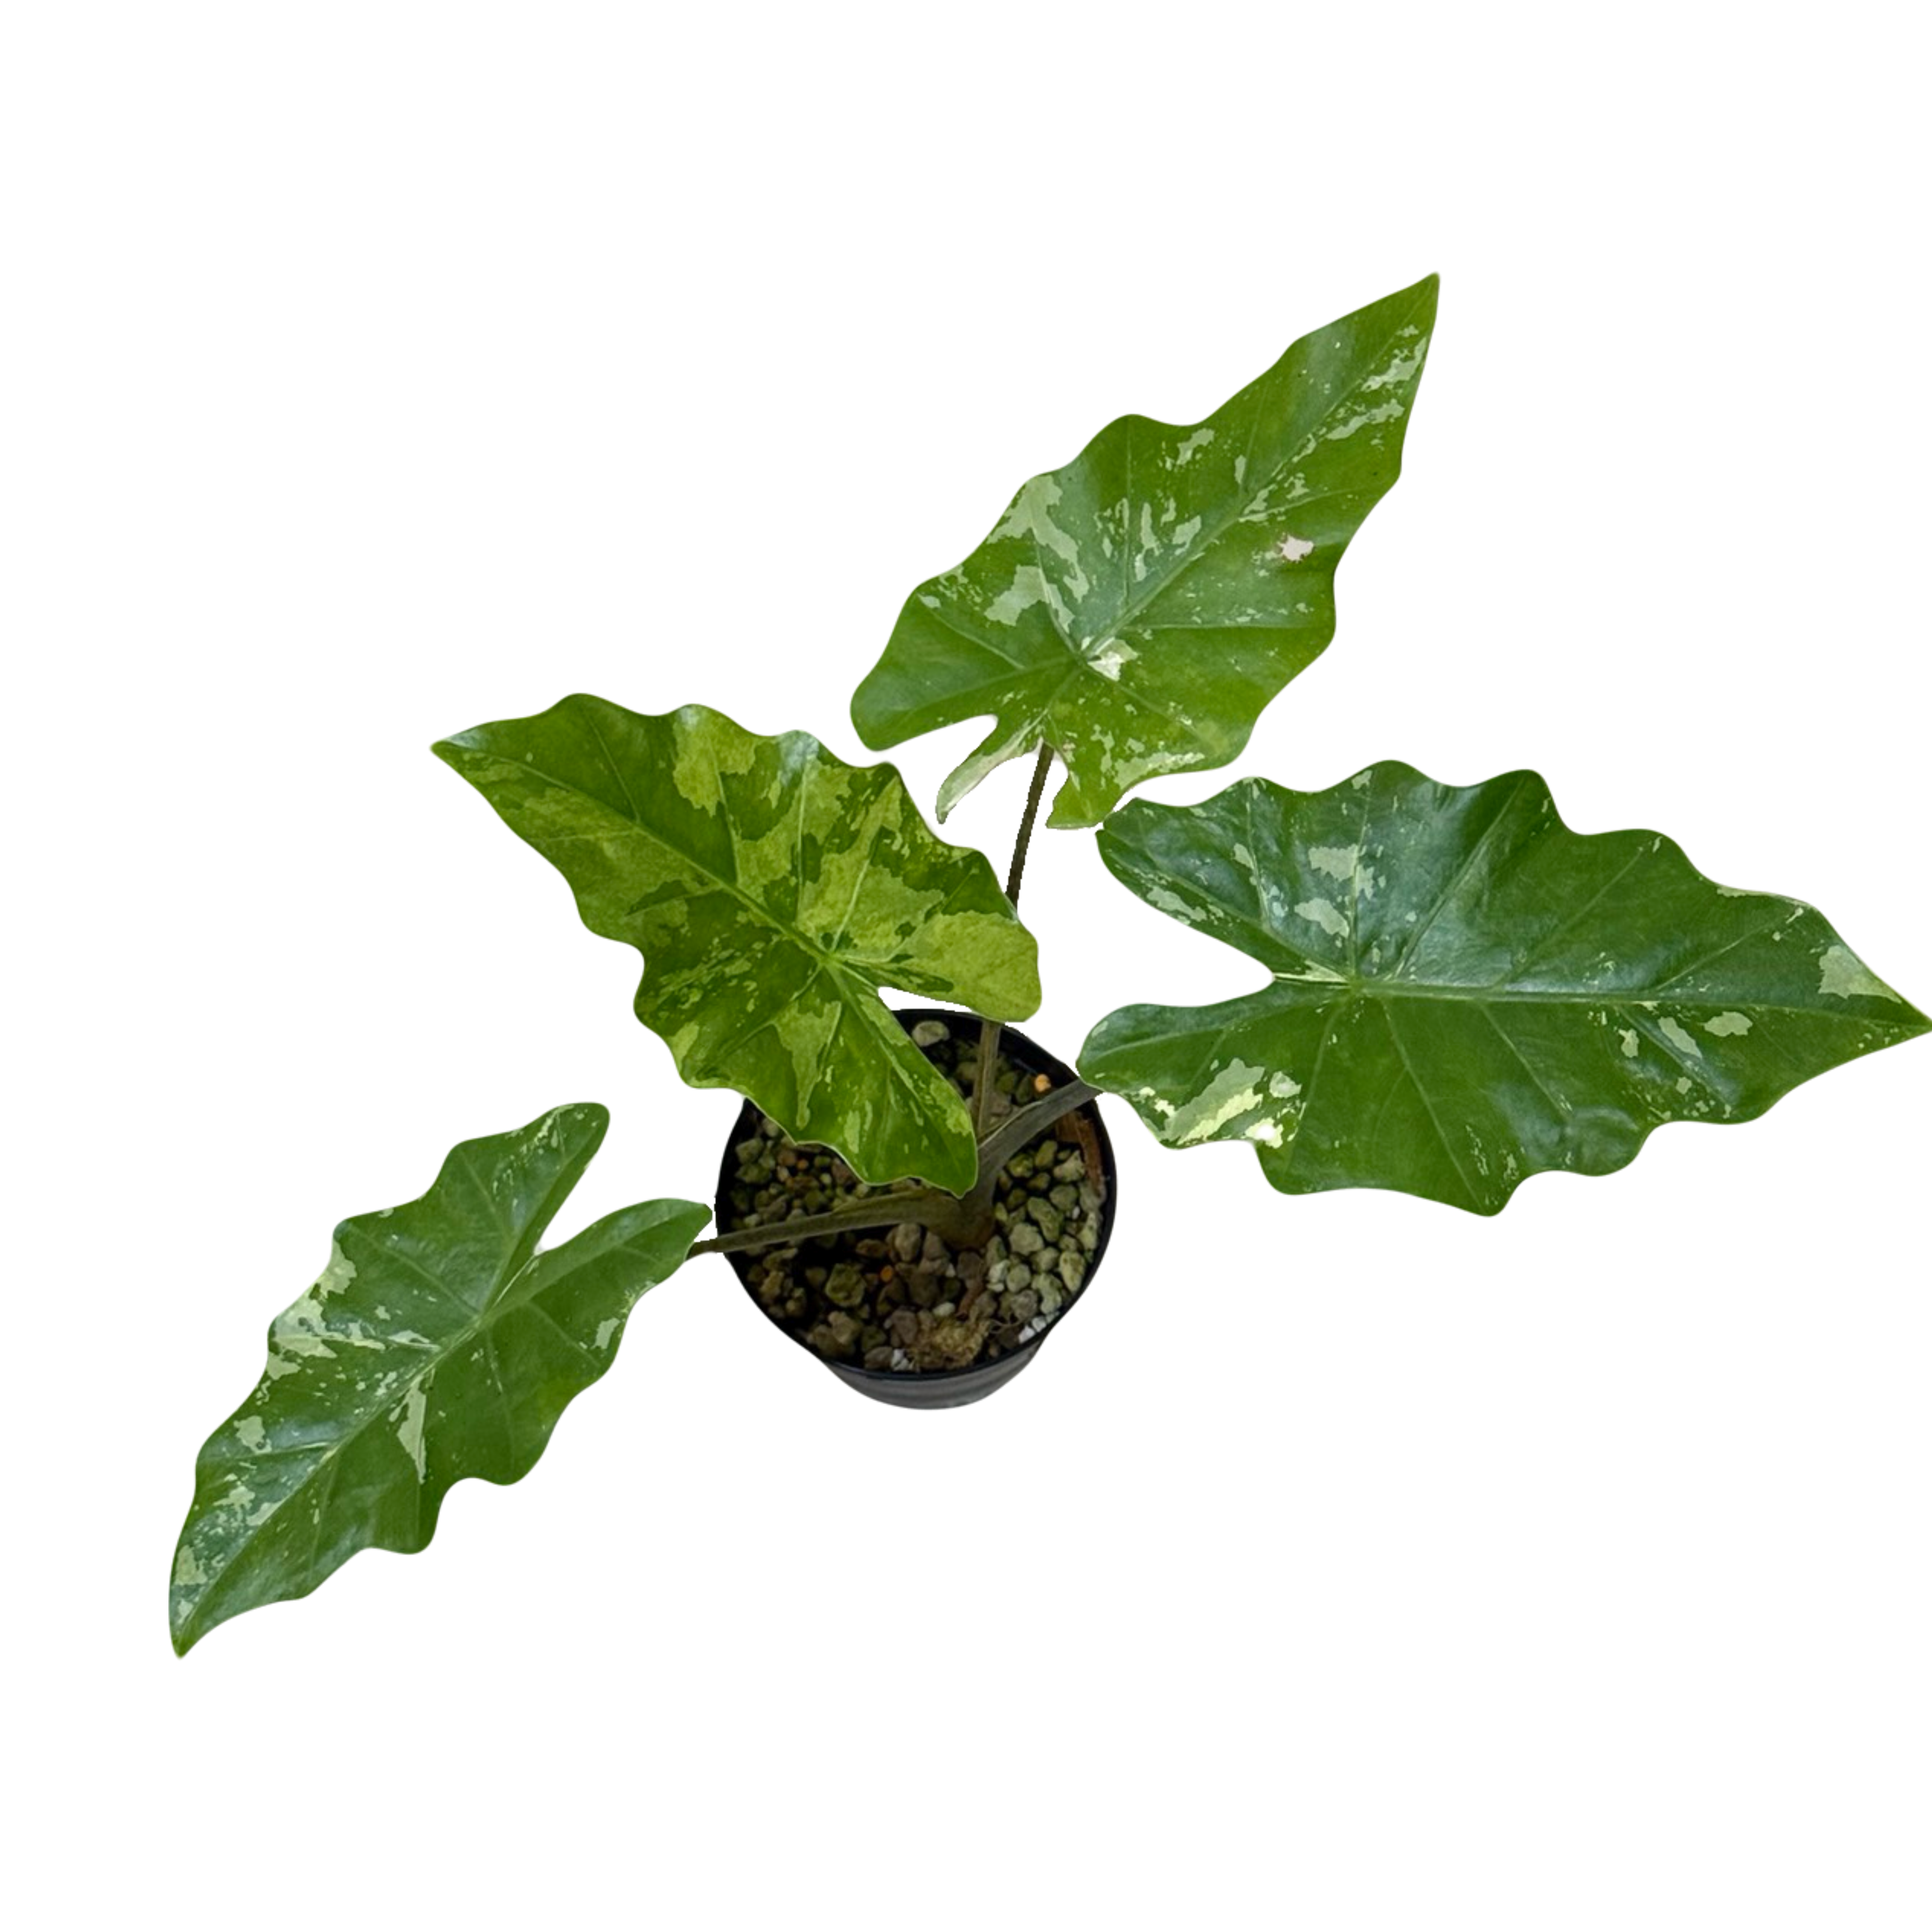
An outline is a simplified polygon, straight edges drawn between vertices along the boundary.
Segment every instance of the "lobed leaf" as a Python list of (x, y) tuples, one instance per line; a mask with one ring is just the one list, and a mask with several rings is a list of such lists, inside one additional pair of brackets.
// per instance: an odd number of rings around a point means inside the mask
[(548, 1253), (536, 1244), (601, 1144), (609, 1118), (601, 1106), (560, 1108), (517, 1131), (461, 1144), (451, 1152), (431, 1189), (417, 1201), (343, 1222), (323, 1274), (271, 1327), (266, 1372), (248, 1399), (206, 1442), (196, 1462), (195, 1495), (174, 1556), (169, 1605), (174, 1647), (183, 1654), (221, 1622), (266, 1604), (305, 1595), (357, 1552), (371, 1546), (413, 1553), (430, 1542), (446, 1490), (466, 1476), (511, 1484), (535, 1464), (566, 1405), (609, 1366), (631, 1310), (644, 1292), (674, 1273), (710, 1215), (699, 1203), (664, 1198), (620, 1210)]
[(851, 714), (862, 740), (876, 750), (974, 716), (992, 715), (994, 728), (941, 789), (940, 819), (999, 764), (1050, 743), (1068, 770), (1049, 823), (1076, 826), (1100, 821), (1132, 785), (1151, 776), (1223, 765), (1240, 753), (1260, 710), (1324, 648), (1333, 636), (1334, 569), (1354, 532), (1398, 476), (1402, 442), (1434, 322), (1438, 283), (1433, 276), (1296, 341), (1273, 368), (1198, 425), (1174, 426), (1130, 415), (1103, 429), (1070, 465), (1027, 482), (988, 537), (960, 566), (920, 586), (907, 602), (882, 656), (855, 693)]
[(1004, 1020), (1027, 1017), (1040, 1002), (1036, 949), (982, 855), (944, 843), (929, 830), (892, 767), (848, 766), (806, 734), (762, 737), (700, 705), (652, 717), (579, 694), (535, 717), (484, 724), (435, 746), (518, 834), (562, 872), (592, 931), (638, 947), (646, 961), (634, 1010), (668, 1044), (686, 1082), (744, 1093), (800, 1140), (833, 1147), (868, 1183), (915, 1176), (961, 1193), (976, 1178), (976, 1147), (966, 1108), (878, 996), (888, 986)]
[(1273, 976), (1262, 992), (1207, 1008), (1130, 1006), (1103, 1018), (1082, 1049), (1082, 1076), (1126, 1098), (1168, 1145), (1247, 1140), (1275, 1187), (1293, 1193), (1358, 1185), (1397, 1189), (1484, 1214), (1497, 1212), (1528, 1174), (1556, 1169), (1603, 1174), (1628, 1164), (1653, 1128), (1669, 1120), (1740, 1121), (1760, 1114), (1796, 1084), (1850, 1059), (1926, 1031), (1930, 1023), (1869, 970), (1818, 913), (1790, 899), (1714, 886), (1668, 838), (1642, 830), (1580, 836), (1562, 825), (1544, 781), (1526, 772), (1457, 789), (1388, 762), (1327, 791), (1304, 794), (1250, 779), (1193, 808), (1131, 804), (1103, 827), (1098, 842), (1109, 869), (1141, 898), (1258, 960)]

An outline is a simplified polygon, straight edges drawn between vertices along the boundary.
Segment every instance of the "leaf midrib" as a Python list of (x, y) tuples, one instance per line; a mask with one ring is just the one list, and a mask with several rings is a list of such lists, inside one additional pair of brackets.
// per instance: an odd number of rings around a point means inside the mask
[[(1440, 1004), (1478, 1008), (1511, 1004), (1612, 1007), (1666, 1006), (1681, 1010), (1714, 1010), (1760, 1013), (1794, 1014), (1834, 1024), (1855, 1024), (1900, 1032), (1913, 1038), (1924, 1030), (1914, 1023), (1870, 1014), (1832, 1012), (1821, 1007), (1737, 998), (1677, 999), (1652, 1002), (1628, 994), (1502, 995), (1488, 992), (1445, 999)], [(1198, 1025), (1165, 1024), (1159, 1033), (1134, 1041), (1126, 1051), (1157, 1048), (1162, 1041), (1196, 1038), (1205, 1034), (1223, 1036), (1232, 1029), (1226, 1016), (1228, 1008), (1265, 1000), (1270, 992), (1283, 984), (1329, 986), (1330, 982), (1285, 981), (1279, 975), (1270, 986), (1212, 1007), (1179, 1007), (1153, 1003), (1118, 1010), (1123, 1012), (1151, 1013), (1168, 1018), (1182, 1014), (1202, 1016)], [(1308, 1010), (1336, 1016), (1350, 1004), (1374, 997), (1369, 986), (1333, 982), (1333, 992), (1294, 1003)], [(1101, 1053), (1123, 1050), (1112, 1042), (1102, 1042)]]
[(1613, 1005), (1797, 1013), (1830, 1021), (1852, 1020), (1863, 1024), (1887, 1024), (1882, 1018), (1846, 1011), (1842, 1013), (1816, 1005), (1766, 1001), (1745, 994), (1682, 996), (1657, 990), (1654, 999), (1642, 988), (1616, 987), (1551, 990), (1406, 981), (1394, 982), (1378, 980), (1319, 981), (1278, 974), (1272, 976), (1275, 985), (1334, 986), (1336, 997), (1411, 1000), (1420, 1003), (1477, 1005), (1515, 1004), (1608, 1007)]

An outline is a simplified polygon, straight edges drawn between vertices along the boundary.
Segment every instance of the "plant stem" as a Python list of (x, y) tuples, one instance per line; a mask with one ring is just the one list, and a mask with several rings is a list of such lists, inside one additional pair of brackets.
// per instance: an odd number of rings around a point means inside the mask
[(1094, 1097), (1097, 1090), (1076, 1078), (1009, 1116), (980, 1146), (979, 1179), (974, 1190), (963, 1198), (925, 1186), (878, 1194), (825, 1213), (740, 1229), (698, 1242), (689, 1251), (690, 1254), (727, 1253), (784, 1245), (811, 1238), (910, 1222), (967, 1240), (992, 1207), (999, 1172), (1012, 1155), (1065, 1114)]
[(960, 1204), (954, 1198), (935, 1190), (922, 1189), (898, 1194), (878, 1196), (833, 1211), (743, 1228), (696, 1243), (688, 1251), (691, 1255), (730, 1252), (788, 1244), (806, 1239), (912, 1221), (928, 1226), (950, 1213), (956, 1216)]
[(1026, 860), (1044, 788), (1051, 767), (1054, 754), (1052, 745), (1042, 742), (1031, 776), (1025, 807), (1009, 869), (1006, 890), (1010, 902), (1016, 910)]
[(998, 1174), (1010, 1157), (1066, 1114), (1095, 1097), (1099, 1090), (1077, 1078), (1064, 1084), (1009, 1117), (980, 1144), (980, 1184), (975, 1193), (985, 1193), (988, 1205)]
[[(1042, 742), (1032, 774), (1025, 807), (1010, 866), (1005, 892), (1016, 910), (1025, 864), (1038, 810), (1054, 754), (1051, 744)], [(974, 1095), (974, 1126), (976, 1138), (983, 1142), (988, 1133), (992, 1097), (995, 1090), (998, 1049), (1002, 1028), (998, 1021), (982, 1019)]]

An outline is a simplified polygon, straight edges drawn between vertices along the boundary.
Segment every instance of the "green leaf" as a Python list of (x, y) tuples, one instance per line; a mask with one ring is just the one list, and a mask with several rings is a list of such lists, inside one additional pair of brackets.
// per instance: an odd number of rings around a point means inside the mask
[(1438, 283), (1433, 276), (1298, 340), (1274, 367), (1199, 424), (1179, 427), (1129, 416), (1103, 429), (1070, 465), (1027, 482), (981, 547), (956, 568), (920, 586), (907, 602), (883, 656), (855, 693), (851, 715), (862, 740), (875, 750), (975, 716), (993, 716), (994, 729), (942, 787), (940, 820), (997, 765), (1049, 742), (1068, 770), (1049, 822), (1060, 826), (1094, 824), (1148, 776), (1224, 765), (1240, 753), (1260, 710), (1325, 648), (1334, 632), (1333, 575), (1347, 542), (1398, 475), (1402, 442), (1434, 320)]
[(943, 842), (927, 828), (895, 770), (848, 766), (805, 733), (760, 737), (701, 706), (648, 717), (580, 694), (537, 716), (482, 725), (435, 747), (519, 835), (565, 874), (591, 930), (638, 947), (646, 962), (634, 1010), (665, 1040), (686, 1082), (747, 1094), (797, 1140), (831, 1146), (868, 1183), (916, 1175), (958, 1194), (976, 1178), (975, 1141), (964, 1106), (877, 995), (886, 986), (1007, 1021), (1030, 1015), (1040, 1001), (1036, 950), (982, 856)]
[(1397, 1189), (1486, 1214), (1499, 1210), (1523, 1178), (1551, 1169), (1603, 1174), (1628, 1164), (1652, 1130), (1666, 1121), (1751, 1119), (1806, 1078), (1926, 1030), (1929, 1022), (1868, 970), (1816, 911), (1788, 899), (1713, 885), (1669, 838), (1643, 830), (1578, 836), (1562, 825), (1543, 780), (1522, 772), (1462, 789), (1439, 785), (1401, 763), (1382, 764), (1325, 792), (1303, 794), (1250, 779), (1194, 808), (1130, 805), (1102, 828), (1100, 848), (1115, 876), (1157, 908), (1250, 954), (1274, 975), (1264, 991), (1208, 1008), (1125, 1007), (1100, 1022), (1080, 1056), (1082, 1077), (1125, 1096), (1168, 1145), (1247, 1140), (1275, 1187), (1293, 1193), (1358, 1185)]
[(710, 1214), (697, 1202), (663, 1199), (620, 1210), (548, 1253), (536, 1244), (601, 1143), (609, 1118), (602, 1107), (581, 1104), (554, 1111), (520, 1130), (459, 1144), (421, 1199), (343, 1222), (322, 1275), (271, 1327), (266, 1372), (250, 1397), (206, 1442), (197, 1460), (195, 1496), (176, 1552), (170, 1598), (173, 1645), (182, 1654), (223, 1621), (266, 1604), (305, 1595), (355, 1553), (369, 1546), (413, 1553), (430, 1541), (444, 1493), (465, 1476), (511, 1484), (533, 1466), (566, 1405), (609, 1366), (630, 1310), (644, 1292), (675, 1272)]

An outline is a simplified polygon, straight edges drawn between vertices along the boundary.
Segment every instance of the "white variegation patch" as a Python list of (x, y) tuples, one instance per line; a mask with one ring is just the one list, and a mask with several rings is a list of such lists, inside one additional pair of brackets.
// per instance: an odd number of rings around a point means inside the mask
[(1665, 1017), (1659, 1022), (1660, 1030), (1670, 1042), (1678, 1049), (1700, 1059), (1702, 1058), (1702, 1049), (1692, 1035), (1674, 1018)]
[(1265, 1069), (1248, 1065), (1238, 1058), (1220, 1071), (1201, 1091), (1176, 1107), (1160, 1130), (1162, 1138), (1176, 1147), (1192, 1145), (1213, 1138), (1230, 1124), (1264, 1106), (1260, 1085), (1267, 1076)]
[(396, 1434), (397, 1440), (412, 1463), (419, 1484), (426, 1477), (426, 1456), (424, 1430), (428, 1406), (427, 1389), (418, 1382), (409, 1389), (401, 1408)]
[(1339, 939), (1346, 937), (1349, 929), (1348, 920), (1333, 902), (1325, 898), (1314, 898), (1296, 904), (1293, 909), (1297, 916), (1316, 926), (1331, 936)]
[(1820, 991), (1824, 995), (1839, 998), (1865, 998), (1899, 1002), (1899, 997), (1891, 988), (1871, 973), (1849, 949), (1840, 944), (1828, 946), (1820, 956)]

